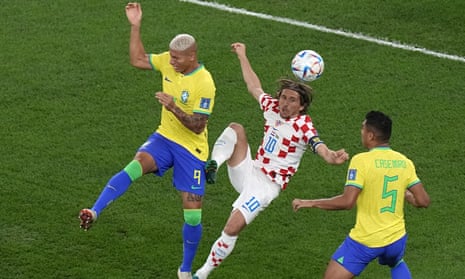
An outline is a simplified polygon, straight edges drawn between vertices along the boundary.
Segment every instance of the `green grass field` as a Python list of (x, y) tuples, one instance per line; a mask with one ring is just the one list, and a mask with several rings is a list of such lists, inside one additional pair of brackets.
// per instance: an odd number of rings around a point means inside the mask
[[(181, 227), (183, 222), (180, 198), (171, 186), (170, 173), (161, 179), (150, 176), (142, 177), (118, 200), (105, 210), (93, 228), (87, 232), (80, 231), (77, 215), (81, 208), (91, 206), (109, 178), (129, 162), (137, 149), (158, 125), (160, 106), (152, 95), (162, 87), (158, 73), (140, 71), (130, 66), (128, 54), (129, 26), (124, 11), (124, 1), (55, 1), (3, 1), (0, 16), (1, 143), (0, 148), (0, 278), (175, 278), (182, 251)], [(229, 45), (237, 40), (246, 43), (250, 60), (267, 91), (274, 93), (278, 77), (291, 75), (289, 61), (298, 50), (310, 48), (317, 51), (324, 57), (326, 69), (322, 77), (311, 84), (316, 93), (310, 112), (321, 137), (332, 149), (345, 148), (352, 155), (361, 151), (359, 129), (366, 111), (376, 109), (388, 113), (394, 121), (392, 146), (416, 162), (417, 171), (432, 199), (431, 208), (420, 210), (407, 206), (406, 215), (409, 238), (405, 259), (415, 279), (462, 278), (464, 273), (463, 201), (465, 118), (465, 61), (464, 2), (459, 0), (379, 1), (277, 1), (220, 0), (216, 2), (259, 13), (281, 17), (421, 48), (462, 58), (453, 60), (251, 16), (174, 0), (142, 1), (143, 13), (142, 38), (147, 52), (162, 52), (176, 33), (192, 33), (199, 41), (199, 56), (213, 75), (217, 86), (216, 104), (209, 126), (211, 144), (229, 122), (240, 122), (246, 127), (252, 150), (256, 150), (262, 131), (262, 120), (258, 105), (247, 93), (236, 57), (230, 51)], [(342, 191), (347, 165), (333, 167), (308, 152), (287, 190), (241, 234), (233, 253), (210, 278), (321, 278), (329, 258), (354, 224), (355, 211), (324, 212), (319, 210), (291, 211), (293, 197), (314, 198), (336, 195)], [(236, 195), (227, 179), (226, 168), (219, 169), (219, 182), (207, 188), (203, 212), (204, 234), (193, 268), (199, 268), (222, 229)], [(388, 269), (373, 262), (359, 278), (390, 278)]]

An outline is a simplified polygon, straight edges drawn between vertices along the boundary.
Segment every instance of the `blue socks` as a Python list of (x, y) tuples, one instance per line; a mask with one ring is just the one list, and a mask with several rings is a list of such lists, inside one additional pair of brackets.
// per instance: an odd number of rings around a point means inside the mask
[(98, 217), (101, 211), (106, 207), (114, 200), (121, 196), (129, 187), (132, 182), (130, 176), (123, 170), (116, 174), (110, 179), (98, 198), (92, 208), (97, 214)]
[(183, 231), (182, 229), (183, 241), (184, 245), (183, 246), (183, 261), (180, 267), (181, 272), (190, 272), (192, 267), (192, 263), (196, 254), (198, 246), (202, 236), (203, 229), (201, 224), (195, 225), (197, 226), (192, 226), (184, 222)]
[(391, 268), (391, 278), (396, 279), (412, 279), (411, 274), (407, 265), (402, 259), (395, 267)]
[[(106, 208), (110, 203), (125, 193), (133, 181), (142, 176), (142, 169), (139, 162), (134, 160), (124, 169), (113, 176), (104, 188), (92, 208), (97, 214), (98, 217), (102, 210)], [(201, 209), (197, 210), (186, 210), (184, 218), (195, 225), (184, 223), (182, 231), (183, 241), (183, 261), (180, 267), (181, 272), (191, 272), (192, 264), (197, 251), (198, 246), (202, 236), (203, 229), (200, 222), (201, 218)]]
[(111, 202), (119, 197), (126, 192), (130, 185), (134, 181), (143, 175), (142, 167), (138, 160), (132, 160), (123, 170), (116, 174), (110, 179), (92, 208), (97, 214), (98, 217), (101, 211), (111, 203)]

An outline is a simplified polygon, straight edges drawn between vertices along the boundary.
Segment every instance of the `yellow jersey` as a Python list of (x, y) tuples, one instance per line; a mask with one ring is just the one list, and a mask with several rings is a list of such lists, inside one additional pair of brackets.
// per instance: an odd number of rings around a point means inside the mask
[[(174, 70), (170, 63), (170, 56), (168, 51), (160, 54), (150, 54), (149, 59), (153, 69), (161, 72), (163, 83), (162, 87), (164, 92), (173, 96), (176, 105), (187, 114), (192, 114), (197, 113), (209, 115), (212, 113), (216, 88), (211, 75), (202, 63), (197, 69), (190, 73), (185, 75)], [(201, 134), (197, 134), (187, 128), (179, 121), (175, 115), (163, 107), (161, 114), (161, 120), (156, 132), (162, 135), (168, 139), (177, 143), (185, 148), (196, 157), (201, 160), (206, 161), (209, 155), (208, 134), (207, 126)]]
[(354, 228), (350, 231), (349, 236), (354, 240), (372, 248), (385, 246), (390, 244), (399, 239), (406, 234), (404, 215), (404, 199), (406, 189), (420, 182), (415, 169), (414, 163), (402, 154), (393, 150), (389, 147), (377, 147), (365, 152), (355, 155), (351, 160), (347, 174), (346, 187), (352, 186), (361, 189), (360, 193), (357, 200), (357, 207), (356, 222)]

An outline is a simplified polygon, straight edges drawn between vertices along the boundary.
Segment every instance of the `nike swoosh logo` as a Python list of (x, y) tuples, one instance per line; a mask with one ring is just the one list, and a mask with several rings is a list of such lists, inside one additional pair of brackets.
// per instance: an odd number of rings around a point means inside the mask
[(202, 188), (203, 187), (199, 186), (191, 185), (191, 189), (194, 190), (198, 190)]

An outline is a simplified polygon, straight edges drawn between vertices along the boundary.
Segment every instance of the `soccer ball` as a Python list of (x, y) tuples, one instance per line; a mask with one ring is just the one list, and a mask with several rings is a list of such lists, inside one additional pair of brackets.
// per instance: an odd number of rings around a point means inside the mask
[(313, 81), (319, 78), (322, 74), (324, 70), (324, 62), (322, 57), (316, 52), (312, 50), (302, 50), (296, 54), (292, 60), (291, 65), (291, 69), (294, 75), (299, 79), (303, 81), (308, 82)]

